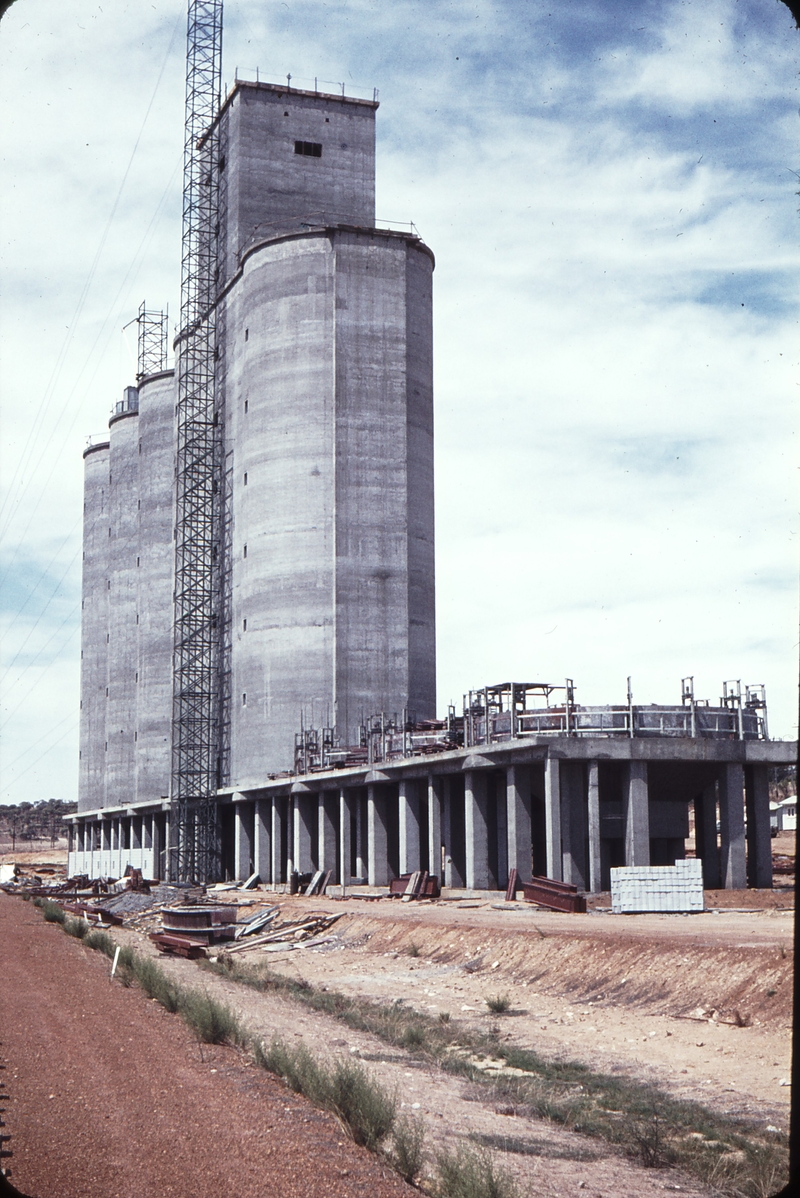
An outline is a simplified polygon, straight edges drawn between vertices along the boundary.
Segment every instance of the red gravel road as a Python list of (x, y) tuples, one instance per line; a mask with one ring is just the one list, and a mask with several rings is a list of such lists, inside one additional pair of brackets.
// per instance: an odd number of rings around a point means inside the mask
[(8, 1163), (13, 1184), (32, 1198), (128, 1198), (132, 1193), (169, 1198), (400, 1198), (413, 1192), (373, 1156), (346, 1139), (336, 1121), (291, 1093), (234, 1049), (199, 1045), (182, 1022), (138, 991), (110, 981), (110, 961), (64, 934), (59, 926), (45, 923), (38, 908), (0, 893), (0, 1057), (9, 1097), (5, 1119), (13, 1155)]

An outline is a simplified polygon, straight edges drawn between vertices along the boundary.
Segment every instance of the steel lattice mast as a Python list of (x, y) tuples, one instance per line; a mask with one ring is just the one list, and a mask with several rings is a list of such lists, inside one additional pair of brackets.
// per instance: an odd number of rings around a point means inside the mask
[(218, 114), (221, 100), (222, 0), (190, 0), (188, 12), (183, 212), (181, 309), (177, 359), (178, 382), (172, 748), (172, 833), (170, 875), (179, 880), (209, 880), (217, 873), (219, 853), (214, 800), (218, 774), (219, 706), (217, 671), (218, 639), (218, 572), (221, 434), (215, 409), (216, 304), (218, 281)]

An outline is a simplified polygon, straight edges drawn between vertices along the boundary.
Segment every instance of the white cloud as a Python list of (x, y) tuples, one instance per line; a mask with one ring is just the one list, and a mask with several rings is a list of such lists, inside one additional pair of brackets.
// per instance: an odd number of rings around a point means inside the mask
[[(796, 717), (795, 511), (796, 228), (794, 42), (782, 38), (787, 19), (754, 3), (607, 6), (599, 1), (554, 10), (542, 4), (349, 0), (332, 8), (313, 0), (285, 8), (242, 1), (226, 5), (225, 68), (334, 79), (380, 88), (378, 215), (415, 221), (436, 254), (437, 503), (440, 708), (470, 687), (512, 675), (578, 681), (580, 698), (609, 702), (623, 694), (628, 672), (642, 701), (676, 698), (681, 674), (696, 673), (698, 693), (714, 698), (727, 676), (767, 683), (773, 732), (789, 736)], [(75, 3), (67, 19), (56, 0), (18, 0), (3, 20), (0, 73), (7, 117), (0, 135), (8, 187), (3, 196), (3, 477), (23, 469), (3, 553), (26, 568), (7, 602), (11, 618), (37, 579), (45, 575), (6, 641), (7, 663), (38, 619), (29, 647), (48, 648), (23, 676), (8, 674), (3, 719), (35, 683), (5, 731), (7, 771), (2, 792), (17, 799), (76, 793), (77, 737), (66, 716), (77, 711), (78, 644), (66, 612), (79, 584), (78, 566), (57, 582), (78, 548), (84, 437), (103, 431), (109, 409), (133, 374), (121, 329), (143, 298), (178, 315), (184, 4)]]

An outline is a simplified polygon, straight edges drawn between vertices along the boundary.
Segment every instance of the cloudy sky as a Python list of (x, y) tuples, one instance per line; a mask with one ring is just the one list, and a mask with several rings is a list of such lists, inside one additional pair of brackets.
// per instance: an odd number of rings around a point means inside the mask
[[(343, 82), (353, 95), (378, 90), (378, 216), (415, 223), (437, 257), (435, 284), (439, 708), (486, 681), (575, 679), (578, 702), (624, 701), (627, 674), (637, 702), (679, 702), (681, 676), (693, 674), (697, 695), (717, 701), (724, 678), (766, 684), (773, 735), (794, 735), (797, 691), (797, 324), (800, 34), (778, 0), (457, 0), (227, 1), (223, 75)], [(185, 0), (17, 0), (0, 23), (2, 194), (2, 620), (2, 802), (76, 796), (83, 449), (135, 373), (133, 330), (121, 331), (142, 302), (178, 311)]]

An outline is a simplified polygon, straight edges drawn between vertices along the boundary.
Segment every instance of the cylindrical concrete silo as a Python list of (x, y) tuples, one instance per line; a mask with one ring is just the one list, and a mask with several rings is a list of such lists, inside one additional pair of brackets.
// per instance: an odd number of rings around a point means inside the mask
[(138, 802), (158, 800), (169, 795), (172, 686), (172, 634), (173, 620), (175, 409), (176, 402), (174, 372), (167, 371), (144, 378), (139, 384), (138, 451), (138, 568), (136, 574), (138, 590), (138, 677), (136, 703), (136, 798)]
[(435, 715), (431, 280), (433, 255), (415, 236), (372, 230), (329, 228), (270, 239), (248, 251), (228, 299), (226, 431), (233, 461), (232, 718), (231, 783), (242, 786), (289, 766), (302, 711), (307, 722), (335, 725), (342, 741), (354, 743), (360, 721), (374, 713), (409, 708), (419, 719)]
[(109, 633), (108, 603), (109, 505), (109, 442), (91, 445), (84, 453), (85, 470), (84, 493), (82, 593), (80, 745), (78, 810), (94, 810), (103, 806), (105, 801), (107, 674), (107, 637)]
[(128, 805), (135, 800), (135, 759), (136, 705), (138, 662), (137, 610), (140, 551), (138, 539), (138, 414), (136, 388), (129, 388), (110, 421), (109, 500), (109, 569), (108, 573), (109, 639), (107, 647), (108, 695), (106, 726), (106, 806)]

